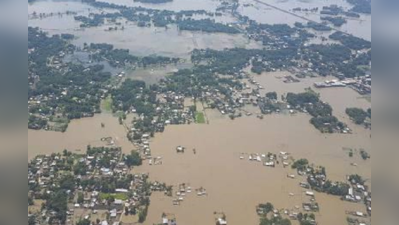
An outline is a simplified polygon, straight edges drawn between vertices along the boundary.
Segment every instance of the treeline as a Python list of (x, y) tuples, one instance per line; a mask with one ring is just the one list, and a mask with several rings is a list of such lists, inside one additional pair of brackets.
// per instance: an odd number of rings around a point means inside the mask
[(308, 22), (307, 25), (307, 27), (313, 29), (317, 31), (328, 32), (326, 31), (331, 31), (332, 29), (328, 26), (324, 24), (313, 22)]
[(321, 12), (320, 10), (320, 14), (325, 15), (336, 16), (341, 15), (354, 18), (359, 18), (360, 16), (359, 14), (353, 11), (345, 11), (343, 8), (336, 5), (332, 5), (330, 6), (324, 6), (322, 10)]
[(332, 23), (334, 26), (339, 27), (340, 27), (346, 23), (347, 23), (346, 19), (345, 19), (341, 17), (336, 17), (324, 16), (326, 17), (321, 17), (321, 20), (327, 21)]
[(335, 32), (329, 36), (330, 39), (335, 40), (340, 42), (345, 46), (353, 50), (371, 49), (371, 42), (354, 36), (353, 35), (349, 35), (342, 32)]
[(364, 124), (364, 123), (368, 117), (369, 118), (371, 119), (371, 109), (369, 109), (366, 111), (360, 108), (347, 108), (346, 111), (346, 113), (351, 119), (353, 121), (357, 124), (359, 125)]
[(353, 7), (351, 10), (352, 11), (358, 13), (371, 14), (372, 10), (371, 5), (371, 0), (347, 0), (348, 3), (354, 6)]
[[(204, 10), (189, 10), (176, 12), (167, 10), (159, 10), (140, 7), (128, 7), (109, 3), (92, 1), (88, 1), (88, 3), (95, 7), (119, 10), (119, 12), (103, 14), (90, 14), (88, 17), (84, 16), (76, 16), (75, 20), (82, 22), (81, 27), (90, 27), (103, 25), (106, 19), (115, 22), (117, 18), (124, 18), (129, 21), (136, 22), (138, 27), (148, 27), (152, 26), (159, 27), (166, 27), (171, 24), (176, 24), (180, 30), (210, 32), (212, 33), (217, 32), (233, 34), (241, 33), (239, 30), (229, 25), (218, 23), (213, 20), (209, 19), (195, 20), (191, 18), (195, 15), (205, 15), (213, 17), (213, 16), (221, 14), (215, 13), (210, 13)], [(152, 3), (163, 2), (172, 0), (136, 0), (136, 1)]]
[(90, 55), (91, 59), (95, 61), (100, 62), (105, 60), (109, 62), (111, 66), (116, 67), (123, 67), (127, 65), (135, 65), (145, 67), (153, 65), (162, 65), (176, 63), (180, 61), (180, 59), (153, 55), (155, 56), (138, 57), (130, 54), (128, 49), (115, 49), (113, 45), (102, 43), (100, 44), (95, 44), (85, 45), (84, 49), (95, 53)]
[(223, 33), (236, 34), (241, 32), (237, 29), (231, 26), (220, 23), (216, 23), (215, 21), (208, 19), (197, 20), (189, 19), (185, 19), (187, 20), (182, 20), (178, 22), (177, 21), (177, 25), (180, 30), (197, 31), (216, 33), (216, 32)]

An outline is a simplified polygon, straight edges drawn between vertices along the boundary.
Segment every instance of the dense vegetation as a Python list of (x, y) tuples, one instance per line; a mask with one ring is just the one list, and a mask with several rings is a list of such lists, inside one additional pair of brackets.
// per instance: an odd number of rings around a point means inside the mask
[(109, 62), (111, 66), (116, 67), (123, 67), (127, 65), (134, 65), (138, 66), (145, 67), (153, 65), (163, 65), (167, 64), (176, 63), (180, 60), (177, 58), (172, 58), (160, 56), (153, 56), (139, 57), (129, 54), (129, 50), (123, 49), (115, 49), (113, 45), (102, 43), (104, 44), (90, 44), (88, 47), (86, 44), (85, 50), (92, 52), (90, 56), (92, 60), (97, 62), (101, 62), (105, 60)]
[(350, 10), (357, 13), (371, 14), (372, 10), (371, 5), (371, 0), (347, 0), (347, 2), (353, 5), (353, 8)]
[(371, 47), (371, 42), (354, 36), (345, 34), (341, 32), (336, 32), (328, 36), (333, 40), (340, 41), (343, 45), (351, 49), (355, 50), (370, 49)]
[(291, 221), (289, 219), (285, 219), (280, 216), (270, 216), (269, 214), (273, 213), (274, 209), (274, 208), (273, 204), (269, 203), (265, 203), (267, 204), (262, 204), (258, 205), (257, 210), (258, 215), (261, 216), (260, 223), (260, 225), (291, 225)]
[[(90, 116), (99, 111), (99, 104), (101, 97), (101, 89), (104, 83), (110, 78), (111, 74), (103, 71), (103, 66), (97, 65), (86, 67), (82, 65), (70, 64), (61, 64), (62, 56), (68, 53), (73, 53), (74, 47), (59, 36), (48, 37), (45, 33), (33, 28), (28, 28), (28, 48), (33, 50), (28, 55), (28, 99), (36, 101), (36, 104), (30, 104), (28, 109), (30, 114), (29, 123), (31, 128), (40, 129), (47, 125), (48, 122), (62, 118), (72, 119)], [(65, 127), (60, 130), (67, 129)]]
[(336, 17), (324, 16), (326, 17), (321, 17), (321, 21), (322, 20), (331, 22), (334, 26), (339, 27), (340, 27), (346, 23), (347, 22), (346, 19), (345, 19), (341, 17)]
[[(29, 113), (28, 126), (31, 129), (48, 129), (60, 131), (66, 131), (69, 120), (85, 117), (89, 117), (101, 112), (100, 105), (101, 101), (113, 87), (108, 85), (111, 81), (111, 73), (104, 71), (104, 65), (94, 65), (86, 66), (80, 63), (63, 63), (63, 57), (68, 54), (74, 54), (75, 48), (66, 41), (74, 37), (70, 35), (54, 36), (50, 37), (37, 29), (33, 28), (28, 28), (28, 50), (29, 48), (28, 61), (29, 66), (28, 75), (28, 98), (29, 102), (28, 109)], [(155, 56), (137, 57), (129, 54), (129, 50), (115, 49), (112, 45), (106, 44), (91, 44), (85, 46), (83, 50), (89, 52), (92, 60), (100, 63), (106, 61), (112, 66), (119, 67), (130, 65), (137, 67), (146, 67), (152, 65), (163, 65), (171, 63), (177, 63), (180, 59), (167, 57)], [(130, 96), (134, 101), (139, 113), (148, 113), (148, 106), (135, 96)], [(115, 97), (116, 99), (114, 107), (117, 110), (126, 110), (126, 108), (119, 105), (119, 99), (122, 95), (120, 91), (115, 91)], [(151, 95), (151, 99), (154, 99), (154, 95)], [(128, 101), (123, 104), (130, 104)]]
[(322, 132), (325, 133), (342, 132), (346, 127), (346, 125), (339, 121), (336, 117), (332, 115), (332, 108), (329, 104), (325, 103), (320, 100), (318, 95), (313, 92), (309, 91), (302, 93), (296, 94), (292, 93), (288, 93), (286, 98), (288, 103), (292, 106), (296, 108), (305, 110), (307, 112), (313, 117), (310, 122), (318, 129)]
[[(226, 24), (218, 23), (210, 19), (205, 19), (195, 20), (191, 17), (195, 15), (200, 15), (215, 16), (217, 13), (210, 13), (203, 10), (189, 10), (176, 12), (167, 10), (160, 10), (138, 7), (129, 7), (102, 2), (88, 1), (91, 5), (96, 7), (114, 9), (120, 11), (115, 13), (93, 14), (86, 16), (76, 16), (74, 20), (80, 21), (82, 27), (90, 27), (103, 25), (106, 20), (111, 21), (117, 24), (116, 19), (121, 18), (134, 22), (140, 27), (149, 27), (153, 25), (156, 27), (166, 27), (172, 24), (176, 24), (181, 30), (209, 32), (213, 33), (216, 32), (234, 34), (241, 33), (238, 29)], [(170, 0), (138, 0), (136, 1), (144, 2), (159, 3), (168, 1)]]
[(325, 32), (333, 30), (330, 27), (324, 24), (313, 22), (308, 22), (307, 25), (307, 27), (313, 29), (317, 31), (324, 31), (322, 32), (326, 31)]
[(320, 14), (325, 15), (335, 16), (342, 15), (347, 17), (358, 18), (361, 16), (357, 13), (353, 11), (345, 11), (343, 8), (336, 5), (330, 5), (332, 6), (327, 6), (323, 7), (322, 11), (320, 11)]
[(371, 118), (371, 110), (368, 112), (360, 108), (347, 108), (346, 110), (346, 114), (357, 124), (359, 125), (364, 123), (367, 118)]
[(191, 19), (187, 19), (185, 20), (179, 21), (177, 24), (180, 30), (197, 31), (208, 32), (213, 33), (218, 32), (223, 33), (236, 34), (241, 32), (239, 30), (235, 28), (221, 23), (217, 23), (209, 19), (195, 20)]

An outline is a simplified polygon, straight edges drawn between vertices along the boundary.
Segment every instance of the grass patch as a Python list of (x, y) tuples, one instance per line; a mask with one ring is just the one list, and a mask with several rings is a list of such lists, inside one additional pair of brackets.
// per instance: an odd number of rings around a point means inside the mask
[(118, 111), (114, 113), (113, 116), (116, 117), (120, 118), (124, 116), (126, 114), (122, 111)]
[(107, 98), (102, 100), (101, 103), (101, 110), (104, 112), (112, 112), (112, 102), (113, 104), (112, 96), (109, 95)]
[(49, 125), (51, 130), (59, 132), (65, 132), (67, 130), (70, 120), (68, 118), (62, 117), (50, 117)]
[(112, 197), (115, 199), (117, 199), (125, 201), (129, 199), (126, 193), (116, 193), (112, 194), (108, 193), (100, 193), (99, 197), (100, 199), (101, 200), (108, 199)]
[(204, 124), (206, 122), (204, 113), (202, 112), (197, 112), (195, 118), (196, 123), (200, 124)]

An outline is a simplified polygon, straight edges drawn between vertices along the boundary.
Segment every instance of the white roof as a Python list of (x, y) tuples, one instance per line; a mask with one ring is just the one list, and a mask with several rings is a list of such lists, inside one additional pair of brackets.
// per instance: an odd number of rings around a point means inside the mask
[(221, 219), (218, 219), (220, 225), (227, 225), (227, 221), (224, 220), (220, 218)]

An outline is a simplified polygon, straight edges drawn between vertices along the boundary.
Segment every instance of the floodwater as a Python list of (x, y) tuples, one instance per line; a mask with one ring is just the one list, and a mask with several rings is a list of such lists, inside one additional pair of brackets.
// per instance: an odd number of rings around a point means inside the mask
[(137, 68), (133, 70), (130, 70), (126, 71), (126, 77), (129, 78), (145, 81), (149, 85), (158, 83), (160, 80), (165, 78), (166, 76), (178, 71), (179, 70), (184, 69), (188, 69), (192, 68), (193, 64), (186, 62), (181, 62), (183, 63), (172, 64), (164, 66), (155, 66), (144, 68)]
[[(123, 24), (125, 29), (111, 32), (105, 31), (110, 25), (105, 24), (104, 26), (81, 29), (79, 22), (75, 21), (73, 15), (57, 16), (40, 19), (32, 19), (27, 21), (29, 26), (38, 27), (50, 34), (55, 34), (68, 33), (73, 34), (77, 37), (72, 43), (76, 45), (82, 47), (84, 43), (107, 43), (112, 44), (117, 48), (129, 49), (132, 54), (140, 56), (146, 56), (154, 54), (172, 57), (188, 58), (191, 51), (195, 49), (203, 49), (208, 48), (220, 50), (227, 48), (241, 47), (250, 48), (261, 48), (260, 44), (248, 39), (242, 34), (207, 33), (199, 32), (179, 31), (176, 25), (171, 25), (167, 29), (154, 27), (146, 28), (139, 27), (133, 23), (120, 20)], [(76, 11), (80, 15), (86, 15), (91, 12), (97, 12), (98, 10), (79, 2), (71, 1), (40, 1), (36, 3), (28, 6), (28, 13), (54, 13), (70, 11)], [(205, 9), (214, 12), (216, 9), (216, 5), (210, 3), (217, 3), (217, 1), (204, 1), (178, 0), (178, 1), (165, 5), (166, 9), (174, 10), (178, 11), (192, 9)], [(225, 15), (221, 17), (213, 17), (218, 22), (231, 22), (235, 19)], [(195, 8), (199, 4), (209, 7), (203, 7)], [(145, 6), (151, 9), (158, 6)], [(128, 1), (135, 5), (138, 4), (132, 1)], [(125, 2), (128, 6), (127, 1), (122, 0), (121, 3)], [(197, 4), (191, 4), (196, 1)], [(183, 5), (182, 1), (186, 2)]]
[(352, 89), (348, 87), (329, 88), (321, 89), (314, 88), (314, 82), (336, 79), (335, 77), (321, 77), (301, 79), (301, 82), (297, 83), (284, 83), (283, 80), (285, 76), (294, 76), (291, 73), (283, 71), (284, 72), (279, 72), (265, 73), (260, 76), (254, 76), (255, 80), (259, 82), (265, 89), (261, 91), (261, 94), (274, 91), (280, 96), (289, 92), (298, 93), (304, 92), (306, 88), (311, 88), (320, 94), (322, 100), (330, 104), (333, 108), (333, 114), (340, 120), (346, 123), (356, 132), (360, 132), (364, 135), (370, 135), (370, 131), (363, 128), (352, 123), (346, 113), (346, 109), (352, 107), (357, 107), (366, 110), (371, 108), (371, 102), (367, 100), (365, 96), (362, 96)]
[[(105, 113), (103, 114), (98, 114), (91, 118), (87, 118), (76, 120), (72, 120), (66, 132), (64, 133), (40, 130), (41, 131), (33, 130), (28, 130), (28, 160), (33, 158), (39, 154), (50, 154), (56, 152), (61, 152), (65, 149), (75, 152), (85, 152), (88, 145), (95, 146), (106, 146), (100, 139), (106, 137), (112, 137), (115, 142), (115, 146), (122, 147), (125, 152), (128, 152), (134, 149), (132, 145), (129, 141), (126, 136), (127, 133), (125, 127), (119, 124), (117, 117)], [(101, 129), (101, 123), (104, 123), (105, 127)]]
[[(260, 164), (238, 159), (241, 153), (265, 153), (271, 152), (277, 154), (281, 151), (290, 152), (296, 158), (307, 158), (317, 165), (325, 166), (331, 179), (344, 181), (346, 174), (357, 173), (369, 178), (371, 174), (371, 164), (358, 158), (349, 159), (348, 154), (341, 149), (344, 147), (369, 149), (370, 145), (370, 137), (362, 135), (324, 135), (320, 133), (309, 124), (309, 117), (305, 115), (288, 116), (280, 115), (273, 115), (261, 120), (251, 117), (246, 117), (232, 121), (227, 119), (211, 121), (209, 125), (172, 126), (167, 128), (166, 132), (157, 136), (151, 144), (153, 156), (163, 156), (163, 164), (159, 166), (150, 166), (146, 164), (135, 172), (149, 172), (151, 179), (167, 183), (176, 186), (181, 183), (187, 183), (194, 189), (202, 187), (206, 189), (209, 197), (188, 196), (181, 206), (173, 206), (171, 198), (158, 195), (153, 195), (148, 218), (145, 224), (159, 223), (162, 212), (174, 213), (181, 224), (210, 224), (214, 221), (213, 212), (224, 212), (230, 224), (257, 224), (258, 220), (255, 208), (259, 203), (273, 202), (277, 208), (281, 208), (294, 210), (295, 206), (301, 205), (306, 199), (299, 184), (304, 178), (298, 178), (294, 180), (288, 179), (287, 175), (294, 173), (293, 170), (280, 168), (273, 169), (267, 168)], [(322, 209), (318, 217), (320, 224), (345, 224), (345, 210), (354, 208), (364, 212), (363, 205), (354, 205), (320, 195), (315, 196)], [(189, 151), (181, 155), (177, 155), (175, 149), (179, 145), (185, 146)], [(358, 167), (349, 166), (353, 162), (358, 163)], [(190, 150), (196, 147), (196, 156)], [(289, 197), (289, 193), (295, 193), (293, 197)]]
[[(151, 142), (152, 154), (163, 158), (163, 164), (158, 166), (150, 166), (146, 163), (134, 172), (149, 173), (152, 180), (160, 181), (175, 186), (181, 183), (188, 183), (194, 189), (202, 187), (207, 190), (209, 197), (187, 196), (181, 206), (173, 206), (171, 198), (158, 194), (153, 194), (146, 225), (151, 225), (160, 222), (162, 213), (175, 213), (179, 224), (214, 224), (214, 212), (224, 212), (231, 225), (258, 224), (259, 220), (255, 207), (261, 203), (272, 202), (277, 208), (292, 209), (308, 200), (298, 184), (304, 178), (288, 179), (286, 175), (293, 174), (292, 170), (278, 167), (274, 169), (265, 167), (260, 164), (239, 159), (241, 153), (278, 153), (282, 151), (291, 153), (294, 158), (306, 158), (315, 164), (325, 166), (330, 179), (344, 181), (347, 174), (359, 174), (371, 180), (371, 162), (362, 160), (359, 155), (349, 159), (348, 153), (343, 148), (359, 149), (363, 148), (372, 154), (370, 131), (351, 122), (345, 113), (346, 107), (360, 107), (366, 109), (371, 107), (371, 103), (349, 88), (335, 88), (331, 89), (313, 89), (321, 94), (321, 98), (333, 106), (334, 114), (354, 131), (353, 135), (331, 134), (322, 134), (309, 123), (310, 117), (304, 114), (290, 115), (270, 115), (261, 120), (257, 119), (253, 116), (240, 118), (233, 121), (212, 110), (205, 110), (210, 124), (204, 125), (194, 125), (168, 126), (165, 132), (157, 135)], [(133, 53), (141, 56), (155, 54), (185, 58), (195, 48), (208, 48), (221, 49), (229, 47), (243, 47), (252, 48), (259, 47), (257, 43), (249, 42), (243, 35), (209, 34), (194, 32), (179, 32), (173, 25), (169, 29), (151, 28), (140, 28), (130, 24), (125, 25), (125, 31), (104, 32), (106, 26), (81, 30), (72, 16), (58, 16), (39, 20), (28, 20), (29, 26), (38, 26), (51, 34), (70, 33), (77, 35), (75, 44), (108, 42), (119, 48), (127, 48)], [(84, 152), (87, 145), (102, 146), (101, 137), (114, 137), (115, 145), (122, 147), (125, 153), (135, 148), (126, 138), (126, 128), (118, 123), (118, 119), (110, 114), (101, 114), (91, 118), (73, 120), (65, 133), (28, 130), (28, 160), (39, 154), (49, 154), (67, 149), (73, 151), (80, 150)], [(316, 214), (318, 222), (323, 225), (346, 224), (345, 210), (365, 211), (364, 206), (341, 201), (337, 198), (317, 193), (316, 198), (321, 208), (320, 213)], [(307, 78), (298, 83), (285, 84), (281, 78), (290, 73), (284, 72), (262, 74), (254, 77), (265, 89), (262, 94), (274, 90), (280, 95), (290, 92), (303, 92), (305, 88), (312, 87), (314, 82), (332, 78)], [(287, 23), (291, 25), (299, 19), (267, 7), (254, 4), (254, 6), (240, 8), (245, 15), (264, 23)], [(77, 1), (40, 1), (28, 7), (28, 13), (78, 11), (84, 14), (89, 12), (90, 7)], [(144, 7), (175, 10), (202, 9), (214, 11), (219, 1), (176, 0), (172, 3)], [(185, 66), (178, 65), (165, 68), (150, 68), (131, 72), (126, 75), (155, 83), (167, 73)], [(271, 0), (267, 2), (289, 10), (295, 7), (319, 7), (333, 3), (345, 4), (341, 0), (327, 1), (310, 0), (306, 1), (283, 1)], [(371, 18), (365, 22), (355, 21), (341, 28), (367, 39)], [(175, 149), (179, 144), (190, 149), (196, 148), (197, 155), (188, 150), (185, 154), (177, 155)], [(114, 3), (141, 5), (130, 0), (115, 0)], [(357, 168), (350, 165), (356, 162)], [(106, 124), (104, 128), (100, 128), (102, 123)], [(295, 195), (290, 197), (289, 192)], [(363, 23), (359, 29), (359, 23)]]
[[(279, 24), (284, 23), (293, 26), (297, 22), (306, 23), (308, 21), (284, 12), (282, 12), (252, 0), (242, 0), (239, 10), (242, 14), (261, 23), (274, 24)], [(267, 3), (284, 10), (292, 12), (292, 9), (299, 7), (304, 9), (319, 8), (320, 11), (323, 6), (329, 6), (334, 4), (344, 8), (346, 11), (352, 7), (344, 0), (260, 0), (263, 2)], [(337, 29), (347, 32), (355, 36), (371, 41), (371, 15), (361, 15), (361, 18), (355, 19), (347, 18), (348, 23)], [(319, 13), (303, 12), (295, 12), (296, 15), (318, 22), (321, 22)], [(248, 4), (248, 6), (244, 6), (244, 4)]]
[[(277, 154), (282, 151), (291, 153), (294, 159), (306, 158), (316, 165), (326, 166), (329, 178), (336, 181), (345, 181), (346, 175), (359, 174), (371, 181), (371, 162), (362, 160), (358, 153), (351, 159), (345, 149), (364, 149), (371, 153), (371, 132), (348, 121), (349, 126), (355, 131), (353, 135), (333, 134), (322, 134), (309, 123), (310, 116), (304, 114), (288, 115), (270, 115), (261, 120), (254, 117), (244, 117), (232, 121), (211, 110), (206, 110), (207, 117), (211, 119), (208, 125), (190, 125), (168, 126), (164, 133), (156, 135), (151, 144), (153, 156), (162, 158), (164, 164), (157, 166), (150, 166), (147, 161), (133, 172), (149, 173), (151, 180), (163, 182), (176, 186), (182, 183), (189, 184), (194, 190), (202, 187), (207, 190), (208, 197), (197, 197), (194, 193), (187, 196), (181, 206), (173, 206), (171, 198), (158, 194), (152, 195), (148, 218), (145, 224), (149, 225), (160, 222), (162, 213), (174, 213), (181, 224), (212, 224), (214, 220), (213, 212), (224, 212), (230, 224), (257, 224), (259, 219), (254, 208), (261, 203), (272, 202), (277, 208), (297, 211), (295, 207), (309, 201), (298, 184), (305, 178), (288, 179), (287, 175), (295, 173), (291, 169), (278, 167), (274, 169), (265, 167), (261, 164), (238, 159), (242, 153), (256, 153), (265, 154), (269, 152)], [(49, 153), (67, 148), (71, 150), (80, 149), (84, 150), (88, 144), (95, 145), (102, 145), (100, 138), (111, 136), (116, 140), (116, 144), (123, 147), (126, 153), (134, 148), (125, 138), (126, 129), (117, 123), (117, 119), (109, 114), (103, 114), (90, 118), (72, 121), (66, 133), (60, 133), (41, 131), (28, 131), (28, 158), (40, 153)], [(345, 210), (365, 212), (364, 205), (344, 202), (335, 197), (317, 194), (316, 199), (322, 210), (316, 214), (319, 223), (325, 225), (345, 224), (346, 219)], [(346, 118), (344, 109), (355, 106), (365, 108), (372, 105), (349, 88), (339, 89), (319, 89), (322, 99), (330, 103), (334, 108), (334, 112), (341, 120)], [(290, 74), (286, 72), (264, 73), (254, 78), (265, 87), (264, 92), (277, 91), (279, 95), (289, 92), (302, 92), (306, 88), (312, 86), (313, 82), (322, 80), (325, 78), (308, 78), (299, 83), (286, 84), (279, 78)], [(180, 155), (176, 154), (175, 148), (180, 145), (187, 147), (188, 151)], [(105, 123), (105, 128), (101, 128), (100, 123)], [(195, 147), (197, 154), (191, 152)]]
[(175, 0), (172, 2), (161, 4), (157, 4), (145, 3), (135, 2), (132, 0), (98, 0), (101, 2), (105, 2), (112, 3), (120, 5), (124, 5), (132, 7), (141, 7), (157, 9), (162, 10), (181, 11), (184, 10), (203, 10), (210, 11), (214, 12), (219, 5), (220, 4), (219, 0)]
[[(210, 224), (214, 221), (213, 212), (225, 212), (230, 224), (257, 224), (258, 220), (254, 207), (260, 203), (272, 202), (277, 208), (292, 210), (308, 201), (302, 190), (298, 185), (305, 178), (299, 178), (292, 180), (286, 177), (294, 171), (280, 168), (272, 169), (264, 167), (260, 164), (238, 159), (242, 153), (278, 153), (282, 151), (291, 153), (294, 158), (306, 158), (316, 165), (321, 165), (326, 167), (330, 180), (345, 181), (347, 175), (354, 174), (359, 174), (366, 178), (371, 180), (371, 161), (364, 161), (357, 155), (353, 158), (349, 158), (346, 148), (353, 149), (365, 149), (371, 153), (370, 131), (353, 124), (345, 114), (346, 107), (360, 107), (366, 109), (372, 105), (348, 87), (337, 89), (325, 89), (315, 90), (320, 93), (323, 100), (329, 102), (334, 108), (334, 114), (349, 125), (354, 131), (353, 135), (331, 134), (322, 134), (309, 123), (310, 116), (301, 114), (291, 116), (285, 115), (278, 115), (266, 116), (263, 121), (252, 117), (239, 118), (234, 121), (224, 118), (218, 113), (212, 110), (206, 110), (207, 118), (212, 118), (209, 125), (169, 126), (164, 133), (157, 135), (151, 144), (153, 155), (163, 157), (163, 164), (159, 166), (150, 166), (146, 164), (135, 172), (149, 172), (151, 179), (163, 182), (176, 186), (182, 183), (188, 183), (194, 189), (202, 187), (208, 191), (209, 197), (187, 196), (181, 206), (173, 206), (171, 198), (158, 194), (153, 196), (148, 219), (145, 224), (151, 224), (159, 222), (162, 213), (173, 213), (177, 216), (179, 223), (188, 224)], [(345, 210), (365, 212), (365, 207), (360, 204), (354, 204), (342, 201), (338, 198), (317, 193), (316, 198), (321, 208), (321, 212), (316, 214), (319, 223), (325, 225), (345, 224), (346, 220)], [(291, 92), (299, 93), (312, 86), (313, 82), (330, 78), (308, 78), (300, 83), (286, 84), (279, 78), (290, 74), (285, 72), (278, 72), (261, 75), (255, 78), (267, 89), (263, 91), (276, 91), (280, 94)], [(176, 155), (175, 148), (180, 145), (185, 146), (189, 151), (183, 155)], [(191, 151), (194, 147), (197, 152), (195, 156)], [(295, 195), (290, 198), (289, 193)], [(353, 167), (353, 163), (359, 166)]]

